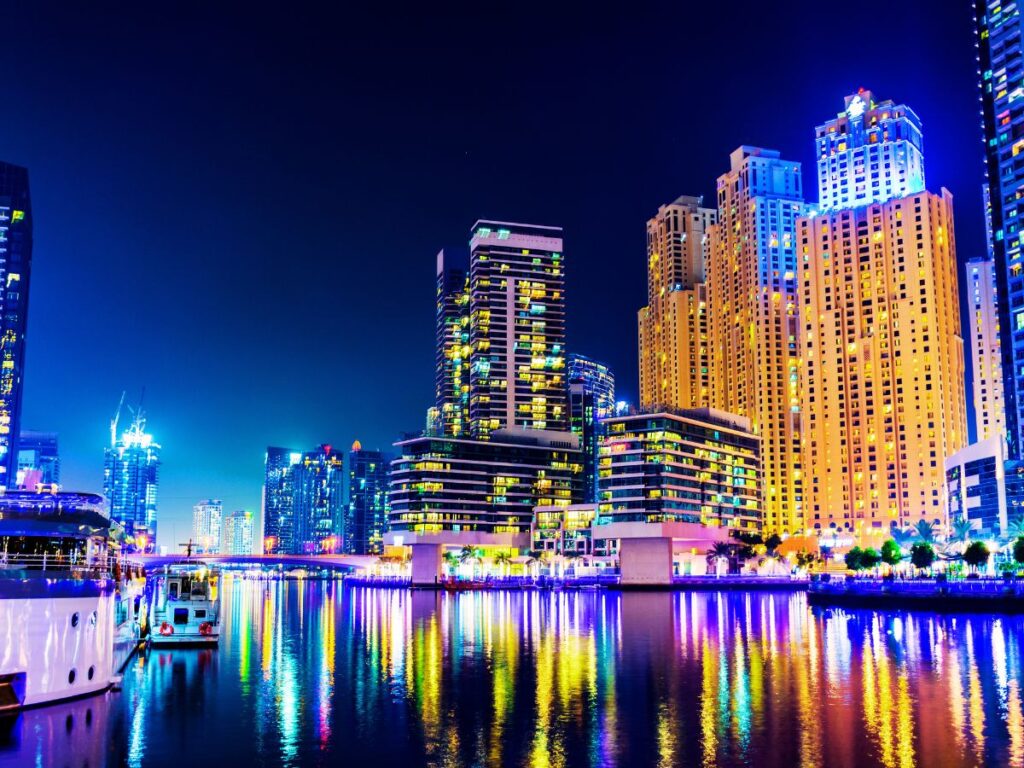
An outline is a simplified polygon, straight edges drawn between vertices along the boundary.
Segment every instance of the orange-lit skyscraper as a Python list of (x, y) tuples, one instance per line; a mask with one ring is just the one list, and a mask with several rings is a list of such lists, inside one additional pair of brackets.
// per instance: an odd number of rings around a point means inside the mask
[[(940, 195), (925, 191), (923, 163), (910, 163), (913, 173), (902, 173), (899, 164), (920, 152), (920, 122), (910, 109), (889, 102), (875, 103), (867, 91), (846, 98), (846, 111), (816, 130), (819, 155), (829, 161), (818, 164), (820, 199), (834, 201), (821, 215), (804, 217), (798, 224), (803, 362), (801, 369), (802, 437), (807, 527), (840, 546), (861, 540), (863, 536), (885, 536), (892, 525), (909, 526), (920, 520), (944, 522), (944, 459), (964, 446), (967, 434), (963, 361), (951, 195), (944, 189)], [(879, 190), (848, 205), (833, 190)]]
[(708, 228), (716, 222), (716, 210), (702, 207), (702, 198), (682, 196), (670, 204), (662, 206), (647, 224), (648, 302), (638, 313), (639, 338), (640, 406), (666, 406), (673, 409), (706, 407), (709, 403), (709, 348), (705, 265), (709, 247)]
[(803, 526), (800, 456), (799, 352), (797, 340), (797, 252), (795, 238), (796, 220), (805, 211), (799, 163), (783, 160), (777, 151), (744, 146), (730, 154), (731, 170), (718, 179), (718, 223), (710, 228), (711, 246), (706, 269), (712, 357), (711, 366), (711, 406), (750, 419), (754, 431), (762, 436), (764, 529), (773, 532), (802, 532)]

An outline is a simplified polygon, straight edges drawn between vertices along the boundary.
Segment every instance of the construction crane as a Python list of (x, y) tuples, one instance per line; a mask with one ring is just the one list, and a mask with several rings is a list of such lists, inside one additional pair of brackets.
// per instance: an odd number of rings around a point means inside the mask
[(123, 391), (117, 408), (113, 418), (110, 423), (111, 443), (112, 448), (116, 445), (117, 435), (117, 428), (122, 408), (123, 408), (126, 396), (126, 391)]

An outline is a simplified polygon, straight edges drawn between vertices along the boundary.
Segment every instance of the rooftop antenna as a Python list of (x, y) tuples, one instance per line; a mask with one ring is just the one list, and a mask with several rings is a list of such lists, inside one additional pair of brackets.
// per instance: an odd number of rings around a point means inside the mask
[(122, 408), (123, 408), (126, 395), (126, 391), (123, 391), (118, 405), (113, 418), (110, 423), (111, 445), (112, 447), (116, 445), (117, 433), (117, 428)]

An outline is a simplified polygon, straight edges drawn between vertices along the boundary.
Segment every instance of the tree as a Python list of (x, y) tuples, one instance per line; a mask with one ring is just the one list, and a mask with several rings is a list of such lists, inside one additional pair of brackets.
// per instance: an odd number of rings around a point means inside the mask
[(796, 562), (799, 567), (809, 570), (822, 559), (815, 553), (802, 550), (796, 553)]
[(1013, 541), (1024, 537), (1024, 514), (1018, 514), (1008, 521), (1007, 532), (1009, 540)]
[(912, 546), (910, 555), (912, 564), (917, 568), (922, 569), (930, 568), (934, 562), (936, 556), (933, 547), (927, 542), (918, 542)]
[(459, 556), (451, 551), (446, 551), (443, 556), (444, 559), (452, 572), (456, 570), (459, 564)]
[(728, 560), (733, 554), (733, 546), (726, 542), (718, 541), (706, 553), (709, 563), (719, 559), (724, 559)]
[(891, 566), (895, 566), (899, 564), (903, 557), (900, 547), (894, 539), (888, 539), (883, 544), (881, 550), (881, 561)]
[(462, 548), (458, 557), (461, 563), (471, 563), (477, 559), (476, 553), (472, 546), (467, 545)]
[(1013, 555), (1016, 562), (1024, 564), (1024, 536), (1017, 538), (1013, 547)]
[(990, 552), (985, 544), (980, 541), (974, 541), (969, 544), (964, 551), (963, 556), (964, 561), (970, 566), (974, 568), (979, 568), (987, 563), (990, 556)]
[(890, 533), (894, 541), (902, 548), (906, 548), (911, 545), (915, 537), (915, 531), (908, 529), (902, 529), (893, 527), (895, 528), (891, 528)]
[(935, 540), (935, 532), (933, 523), (922, 519), (917, 524), (914, 528), (914, 532), (918, 540), (927, 543), (933, 543)]
[(503, 576), (507, 568), (511, 566), (512, 559), (509, 553), (502, 551), (497, 554), (494, 558), (494, 564), (498, 567)]
[(764, 540), (764, 544), (768, 554), (773, 555), (782, 542), (782, 538), (777, 534), (773, 533)]
[(859, 571), (864, 569), (864, 551), (859, 547), (855, 546), (848, 551), (844, 558), (847, 569), (854, 571)]
[(973, 526), (966, 518), (961, 515), (952, 521), (950, 528), (950, 533), (949, 540), (955, 542), (968, 542), (973, 532)]
[(862, 567), (866, 569), (876, 568), (882, 561), (882, 556), (875, 548), (868, 548), (863, 550), (862, 559)]

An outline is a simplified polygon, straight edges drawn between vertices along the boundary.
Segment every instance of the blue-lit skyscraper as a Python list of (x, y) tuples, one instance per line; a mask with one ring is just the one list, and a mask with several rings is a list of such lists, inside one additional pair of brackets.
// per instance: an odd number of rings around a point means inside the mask
[(443, 250), (437, 254), (435, 410), (433, 411), (434, 421), (429, 431), (438, 435), (458, 437), (468, 432), (470, 377), (470, 326), (468, 258), (466, 254), (450, 250)]
[(260, 550), (265, 553), (291, 553), (295, 551), (294, 508), (293, 488), (294, 468), (302, 459), (302, 453), (293, 449), (277, 447), (268, 447), (265, 458), (265, 474), (262, 505), (263, 529), (263, 540)]
[(615, 376), (607, 366), (582, 355), (569, 354), (567, 364), (569, 395), (570, 429), (580, 440), (580, 447), (583, 452), (584, 502), (597, 503), (597, 467), (599, 442), (603, 432), (601, 420), (615, 416)]
[(343, 552), (350, 554), (380, 554), (383, 547), (383, 536), (387, 529), (389, 506), (388, 498), (389, 460), (380, 450), (364, 450), (358, 440), (353, 444), (349, 457), (349, 499), (343, 527)]
[(32, 250), (32, 217), (27, 168), (0, 162), (0, 287), (0, 411), (0, 486), (14, 488), (17, 468), (17, 441), (20, 430), (26, 335)]
[(145, 419), (138, 413), (129, 428), (118, 437), (112, 434), (112, 445), (105, 450), (104, 475), (104, 493), (109, 499), (111, 518), (123, 527), (131, 549), (152, 553), (155, 549), (157, 530), (157, 496), (161, 446), (145, 430)]
[(1010, 459), (1018, 461), (1024, 458), (1024, 327), (1024, 267), (1021, 242), (1024, 232), (1020, 224), (1024, 210), (1024, 165), (1021, 161), (1024, 139), (1024, 35), (1019, 4), (976, 0), (974, 6), (980, 79), (984, 151), (988, 183), (985, 197), (996, 280), (1007, 444)]
[(343, 454), (325, 443), (317, 450), (303, 453), (299, 462), (292, 467), (293, 513), (294, 536), (291, 551), (302, 553), (337, 553), (341, 547), (341, 527), (343, 523), (345, 479)]

